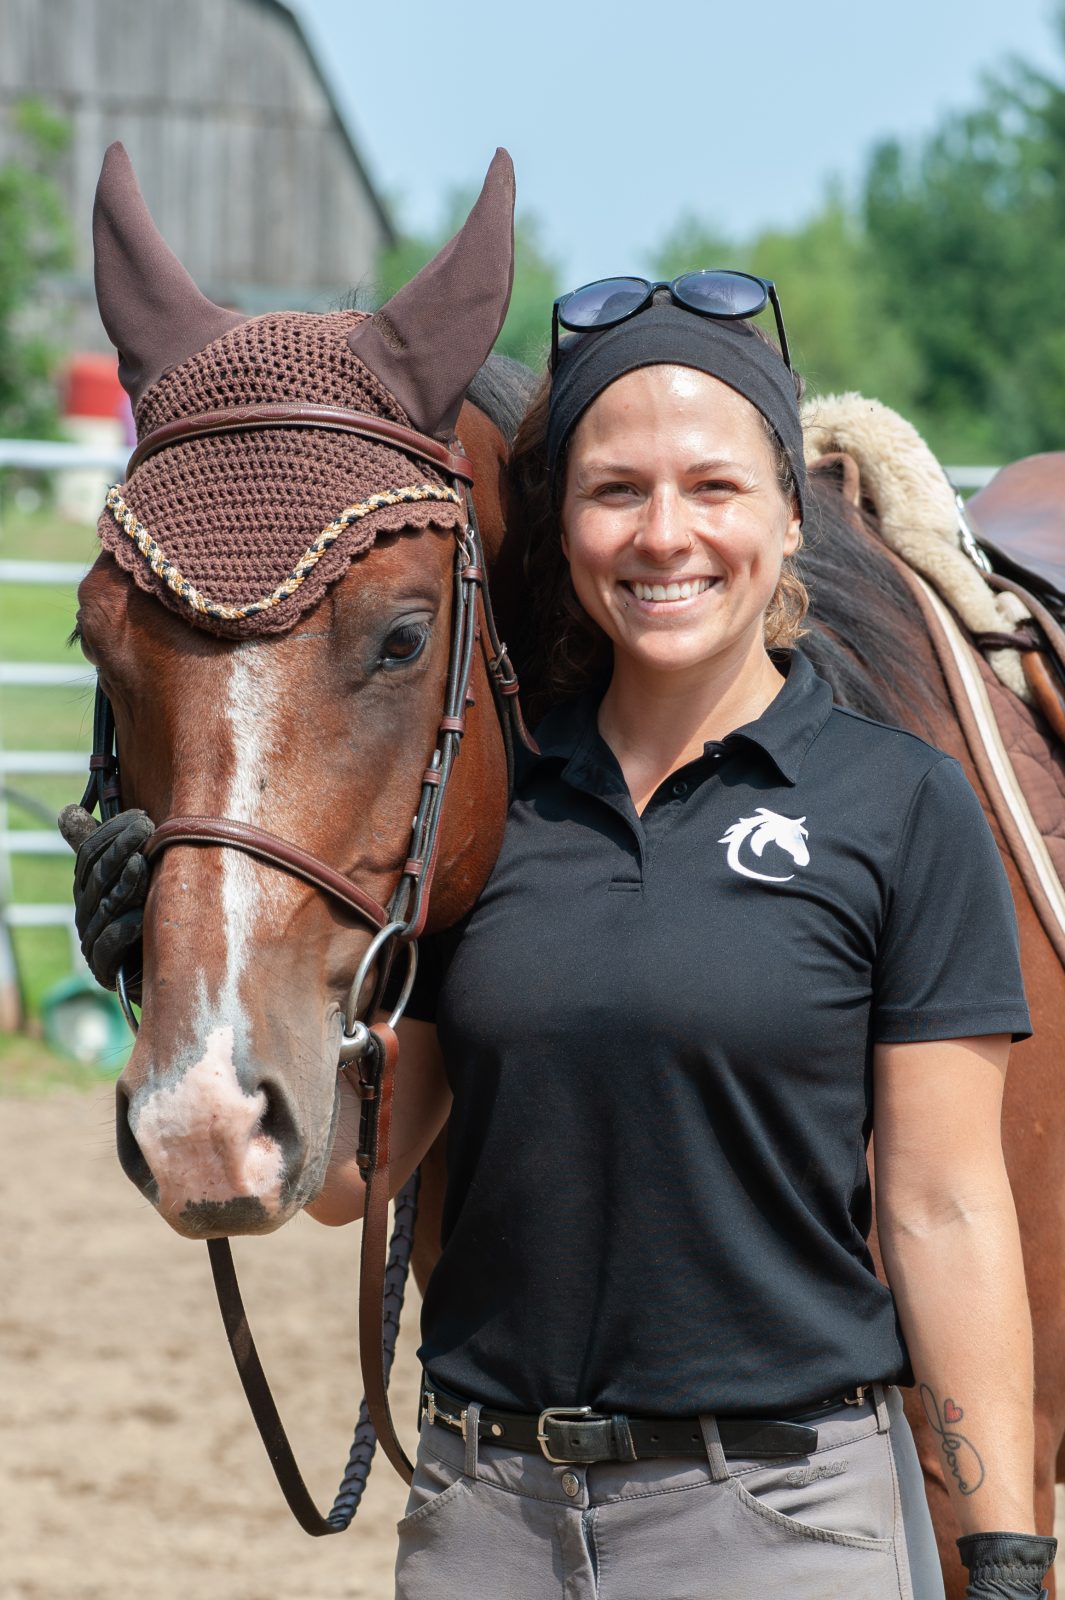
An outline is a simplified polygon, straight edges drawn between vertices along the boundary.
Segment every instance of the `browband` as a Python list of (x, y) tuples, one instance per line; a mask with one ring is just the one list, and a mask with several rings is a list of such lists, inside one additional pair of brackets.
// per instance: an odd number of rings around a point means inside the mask
[(443, 469), (447, 473), (472, 485), (474, 478), (473, 466), (465, 455), (432, 438), (393, 421), (370, 414), (315, 404), (264, 403), (255, 405), (244, 405), (173, 420), (154, 430), (139, 441), (125, 468), (127, 481), (138, 466), (162, 448), (186, 440), (248, 430), (276, 428), (309, 428), (350, 433), (383, 442)]

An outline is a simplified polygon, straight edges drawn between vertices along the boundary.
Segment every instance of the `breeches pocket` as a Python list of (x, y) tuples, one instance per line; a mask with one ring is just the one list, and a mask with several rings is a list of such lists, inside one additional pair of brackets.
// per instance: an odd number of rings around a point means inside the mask
[(729, 1462), (731, 1491), (748, 1512), (797, 1537), (867, 1549), (887, 1549), (891, 1545), (896, 1523), (896, 1495), (888, 1434), (877, 1431), (874, 1417), (865, 1429), (839, 1442), (831, 1442), (799, 1461), (759, 1462)]
[(418, 1454), (405, 1512), (396, 1527), (401, 1534), (424, 1525), (470, 1491), (472, 1485), (463, 1472), (443, 1461), (431, 1452), (423, 1448)]

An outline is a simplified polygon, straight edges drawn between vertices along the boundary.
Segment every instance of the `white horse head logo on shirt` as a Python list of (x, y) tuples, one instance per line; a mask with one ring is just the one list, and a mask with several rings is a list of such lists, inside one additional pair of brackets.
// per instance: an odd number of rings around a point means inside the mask
[(742, 863), (740, 856), (741, 848), (749, 839), (751, 852), (759, 859), (763, 856), (766, 846), (771, 843), (786, 851), (799, 867), (809, 864), (810, 856), (805, 842), (809, 832), (804, 826), (805, 816), (795, 819), (784, 816), (762, 807), (757, 807), (755, 815), (741, 819), (729, 827), (718, 842), (728, 844), (727, 863), (737, 873), (751, 879), (768, 882), (788, 882), (794, 877), (794, 873), (778, 876), (756, 871)]

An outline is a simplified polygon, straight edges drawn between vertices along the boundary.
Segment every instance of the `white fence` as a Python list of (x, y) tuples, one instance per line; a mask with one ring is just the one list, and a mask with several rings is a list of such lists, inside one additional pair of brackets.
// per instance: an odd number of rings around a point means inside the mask
[[(11, 829), (8, 824), (8, 800), (0, 788), (0, 919), (9, 927), (73, 925), (71, 904), (20, 904), (12, 900), (10, 858), (14, 855), (62, 855), (69, 850), (55, 829)], [(3, 747), (3, 726), (0, 722), (0, 784), (12, 776), (65, 774), (80, 775), (87, 772), (87, 751), (25, 751)], [(96, 676), (91, 670), (59, 664), (0, 661), (0, 687), (61, 687), (65, 689), (93, 685)], [(81, 580), (85, 569), (77, 564), (21, 561), (0, 561), (0, 583), (68, 586)]]
[(956, 490), (960, 492), (974, 492), (986, 486), (1001, 468), (997, 466), (947, 466), (943, 469)]
[[(70, 854), (55, 828), (14, 829), (10, 825), (10, 803), (4, 787), (24, 776), (70, 775), (72, 795), (82, 787), (80, 780), (87, 770), (87, 750), (34, 751), (6, 748), (0, 721), (0, 1010), (9, 1026), (18, 996), (11, 933), (12, 929), (65, 926), (70, 932), (72, 966), (83, 966), (74, 930), (71, 903), (19, 903), (13, 897), (11, 862), (14, 856), (46, 856)], [(113, 480), (123, 475), (126, 451), (52, 441), (0, 440), (0, 469), (15, 468), (34, 473), (97, 472)], [(96, 675), (81, 665), (5, 660), (4, 643), (0, 637), (0, 689), (29, 687), (69, 689), (91, 685)], [(76, 586), (86, 570), (78, 563), (0, 559), (0, 585), (39, 585)]]

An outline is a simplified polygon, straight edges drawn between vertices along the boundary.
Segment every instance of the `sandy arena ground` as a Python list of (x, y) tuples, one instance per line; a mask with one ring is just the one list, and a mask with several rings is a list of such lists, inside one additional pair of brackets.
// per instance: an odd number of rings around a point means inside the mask
[[(181, 1240), (159, 1220), (122, 1174), (113, 1153), (111, 1089), (30, 1100), (0, 1099), (0, 1214), (3, 1218), (0, 1339), (0, 1600), (362, 1600), (389, 1600), (396, 1520), (402, 1511), (406, 1490), (384, 1458), (376, 1460), (362, 1510), (347, 1534), (315, 1541), (298, 1529), (282, 1500), (244, 1399), (221, 1326), (204, 1246)], [(360, 1392), (355, 1329), (358, 1229), (328, 1230), (302, 1217), (261, 1241), (237, 1241), (234, 1251), (251, 1325), (301, 1468), (320, 1505), (329, 1506), (346, 1458)], [(397, 1419), (412, 1450), (416, 1401), (416, 1306), (412, 1304), (392, 1389)]]
[[(4, 1216), (0, 1321), (0, 1600), (361, 1600), (390, 1600), (395, 1525), (406, 1491), (385, 1460), (376, 1463), (363, 1508), (348, 1534), (320, 1541), (305, 1536), (286, 1511), (245, 1404), (219, 1320), (204, 1247), (179, 1240), (135, 1194), (114, 1157), (110, 1090), (33, 1100), (0, 1099), (0, 1215)], [(346, 1457), (359, 1391), (355, 1335), (356, 1229), (329, 1231), (301, 1217), (269, 1239), (238, 1242), (235, 1252), (252, 1327), (303, 1471), (321, 1504), (329, 1504)], [(414, 1305), (410, 1306), (393, 1389), (401, 1429), (412, 1449), (416, 1386)]]

